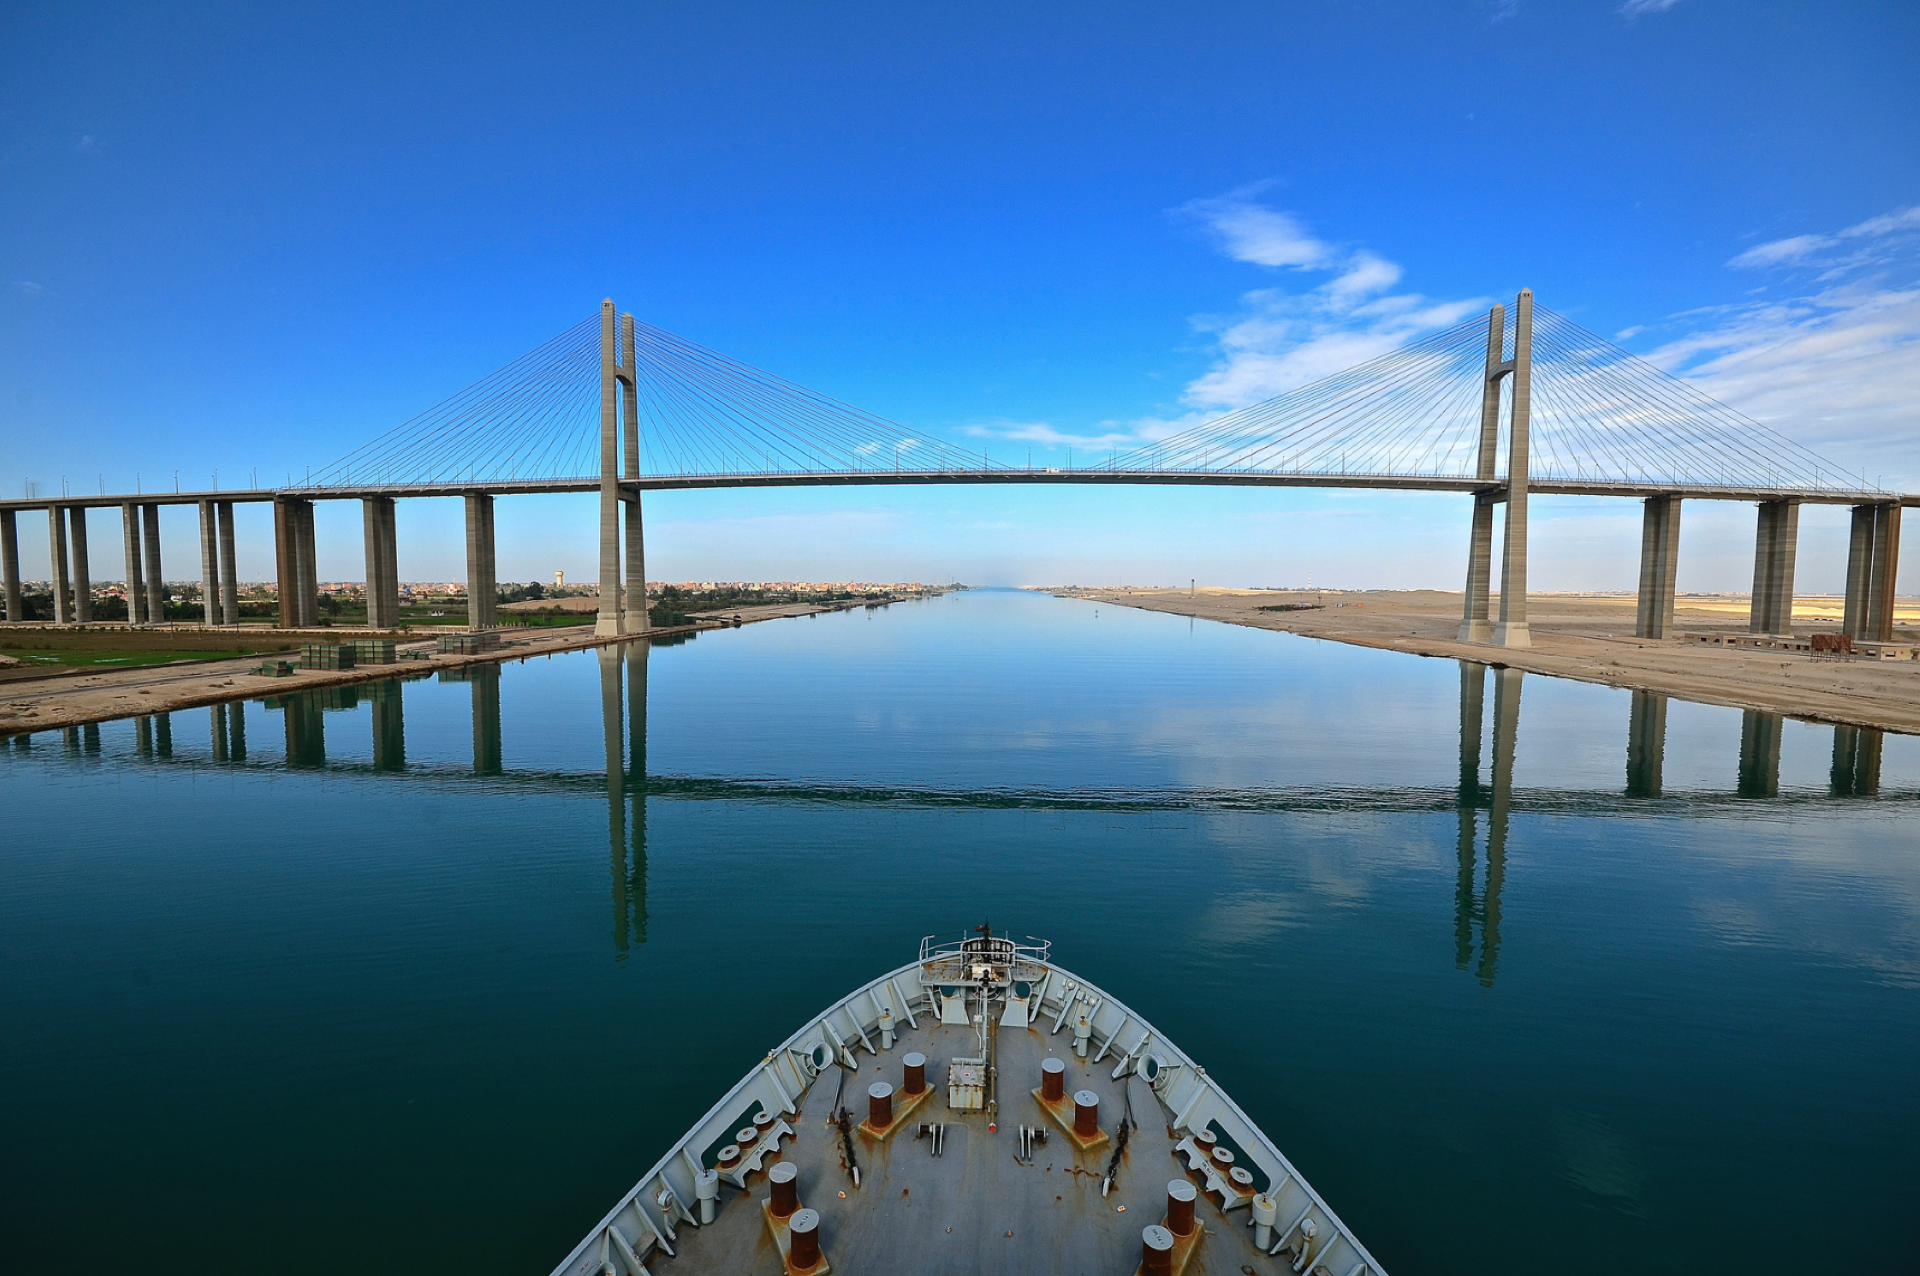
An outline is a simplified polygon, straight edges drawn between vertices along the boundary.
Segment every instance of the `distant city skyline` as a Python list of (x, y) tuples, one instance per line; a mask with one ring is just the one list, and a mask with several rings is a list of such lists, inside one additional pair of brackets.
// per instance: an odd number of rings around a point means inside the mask
[[(1920, 174), (1917, 13), (1902, 5), (1468, 2), (1459, 5), (1148, 13), (977, 6), (960, 15), (851, 7), (822, 14), (716, 8), (653, 15), (643, 34), (612, 7), (526, 17), (480, 8), (453, 33), (433, 14), (64, 7), (17, 16), (1, 54), (10, 200), (0, 201), (0, 491), (95, 491), (265, 484), (323, 466), (589, 314), (602, 297), (681, 335), (954, 444), (1047, 465), (1135, 444), (1354, 364), (1530, 286), (1549, 304), (1877, 483), (1920, 490)], [(649, 494), (649, 576), (1263, 585), (1459, 588), (1468, 526), (1463, 498), (1324, 492), (974, 488)], [(1628, 501), (1536, 499), (1533, 583), (1542, 590), (1633, 587), (1640, 509)], [(592, 497), (536, 497), (499, 502), (499, 578), (589, 580), (596, 570)], [(1753, 508), (1693, 502), (1682, 517), (1681, 590), (1743, 590), (1752, 576)], [(399, 570), (422, 579), (465, 576), (458, 502), (400, 503)], [(1833, 593), (1844, 561), (1845, 511), (1809, 507), (1802, 516), (1801, 589)], [(357, 504), (318, 506), (319, 574), (348, 581), (363, 576)], [(241, 577), (273, 576), (267, 509), (239, 507)], [(167, 577), (198, 577), (194, 513), (162, 511)], [(95, 576), (118, 575), (115, 513), (90, 519)], [(23, 575), (46, 561), (45, 520), (20, 520)]]

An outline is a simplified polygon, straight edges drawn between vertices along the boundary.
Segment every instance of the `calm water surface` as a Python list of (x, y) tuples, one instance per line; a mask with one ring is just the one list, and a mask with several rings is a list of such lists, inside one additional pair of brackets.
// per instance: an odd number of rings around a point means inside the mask
[(1915, 1271), (1920, 1221), (1920, 741), (1026, 594), (981, 591), (887, 610), (764, 624), (650, 652), (542, 658), (461, 684), (419, 679), (17, 739), (0, 748), (0, 1249), (17, 1272), (123, 1262), (147, 1272), (328, 1272), (543, 1273), (736, 1077), (846, 987), (910, 958), (920, 937), (980, 921), (1053, 939), (1059, 959), (1122, 996), (1205, 1063), (1392, 1271), (1484, 1273), (1765, 1270)]

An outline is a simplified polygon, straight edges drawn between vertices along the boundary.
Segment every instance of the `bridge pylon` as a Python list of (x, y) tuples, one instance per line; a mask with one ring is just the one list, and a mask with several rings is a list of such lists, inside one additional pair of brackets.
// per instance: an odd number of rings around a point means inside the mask
[[(1530, 647), (1530, 631), (1527, 618), (1527, 499), (1531, 385), (1533, 293), (1524, 288), (1516, 299), (1514, 352), (1512, 359), (1504, 358), (1504, 306), (1494, 304), (1489, 315), (1476, 480), (1487, 485), (1475, 493), (1463, 618), (1458, 637), (1463, 642), (1485, 642), (1504, 647)], [(1493, 506), (1504, 499), (1508, 507), (1504, 524), (1499, 620), (1491, 621), (1490, 610)], [(1504, 491), (1495, 483), (1502, 379), (1512, 377), (1508, 466)]]

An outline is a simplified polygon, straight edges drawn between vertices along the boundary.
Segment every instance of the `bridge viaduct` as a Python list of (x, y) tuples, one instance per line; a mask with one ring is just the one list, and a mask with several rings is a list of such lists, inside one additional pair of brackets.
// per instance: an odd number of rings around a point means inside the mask
[[(1381, 359), (1094, 466), (1013, 468), (927, 438), (643, 325), (604, 302), (593, 333), (586, 323), (301, 485), (270, 489), (0, 500), (0, 562), (7, 622), (23, 620), (17, 520), (22, 512), (47, 516), (55, 624), (92, 624), (87, 512), (119, 510), (131, 626), (161, 621), (160, 507), (190, 505), (198, 510), (204, 624), (236, 625), (235, 505), (272, 505), (280, 627), (304, 628), (319, 621), (313, 506), (320, 500), (361, 502), (369, 625), (392, 628), (399, 618), (395, 501), (458, 497), (464, 501), (470, 625), (496, 625), (495, 498), (538, 493), (599, 494), (599, 634), (645, 631), (643, 493), (650, 491), (856, 485), (1204, 485), (1449, 492), (1473, 497), (1460, 640), (1497, 646), (1527, 646), (1527, 507), (1531, 495), (1612, 496), (1644, 502), (1636, 635), (1671, 637), (1683, 501), (1742, 501), (1758, 507), (1750, 629), (1758, 635), (1789, 632), (1801, 505), (1849, 505), (1852, 515), (1842, 631), (1862, 641), (1891, 639), (1902, 510), (1920, 500), (1874, 488), (1562, 319), (1549, 315), (1545, 363), (1536, 360), (1534, 298), (1521, 291), (1510, 319), (1504, 306)], [(1498, 613), (1492, 611), (1494, 512), (1504, 504)], [(1552, 463), (1536, 465), (1542, 416)]]

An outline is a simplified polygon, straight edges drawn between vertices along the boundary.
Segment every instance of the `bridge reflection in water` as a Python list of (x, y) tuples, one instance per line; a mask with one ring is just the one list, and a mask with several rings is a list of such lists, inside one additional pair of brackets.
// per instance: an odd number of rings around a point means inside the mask
[[(1481, 784), (1487, 665), (1464, 661), (1460, 663), (1459, 772), (1456, 801), (1458, 824), (1455, 911), (1455, 960), (1458, 970), (1471, 970), (1484, 986), (1493, 984), (1500, 946), (1501, 893), (1504, 877), (1523, 672), (1516, 669), (1493, 666), (1494, 696), (1490, 785)], [(1624, 797), (1655, 800), (1663, 796), (1668, 696), (1655, 691), (1632, 690), (1629, 701)], [(1737, 799), (1779, 797), (1783, 714), (1744, 710), (1734, 790)], [(1828, 795), (1837, 798), (1872, 796), (1879, 794), (1883, 733), (1870, 727), (1835, 726)], [(1484, 878), (1479, 871), (1479, 812), (1487, 811)]]
[[(863, 805), (891, 801), (934, 806), (1139, 810), (1227, 805), (1240, 809), (1325, 810), (1327, 793), (1320, 787), (1138, 793), (961, 792), (857, 786), (842, 787), (684, 778), (647, 778), (648, 642), (634, 640), (597, 649), (604, 774), (520, 768), (510, 772), (503, 763), (500, 665), (487, 664), (269, 697), (255, 705), (282, 714), (287, 769), (355, 771), (439, 784), (462, 775), (578, 795), (601, 791), (606, 802), (613, 945), (617, 961), (647, 938), (647, 798), (653, 795), (764, 800), (788, 797)], [(1489, 987), (1496, 979), (1524, 673), (1516, 669), (1461, 661), (1458, 776), (1451, 792), (1389, 784), (1350, 792), (1351, 800), (1397, 810), (1455, 809), (1456, 819), (1455, 965)], [(1669, 806), (1780, 798), (1783, 716), (1744, 710), (1732, 790), (1668, 794), (1665, 773), (1668, 696), (1638, 689), (1628, 694), (1622, 810), (1656, 799)], [(442, 683), (468, 685), (471, 721), (471, 768), (408, 760), (404, 684), (435, 676)], [(133, 717), (132, 751), (139, 760), (272, 768), (278, 760), (250, 752), (246, 701), (209, 707), (209, 749), (175, 748), (174, 721), (198, 710)], [(1843, 799), (1880, 796), (1883, 733), (1869, 727), (1835, 726), (1826, 797)], [(370, 710), (371, 762), (327, 759), (326, 714), (357, 710), (364, 702)], [(1591, 790), (1532, 789), (1527, 806), (1604, 814), (1612, 800)], [(59, 732), (63, 751), (81, 761), (99, 760), (102, 728), (91, 723)], [(31, 752), (37, 737), (17, 734), (4, 742), (8, 752)], [(1783, 800), (1804, 801), (1810, 796), (1802, 790)], [(1487, 682), (1494, 683), (1488, 724)]]

